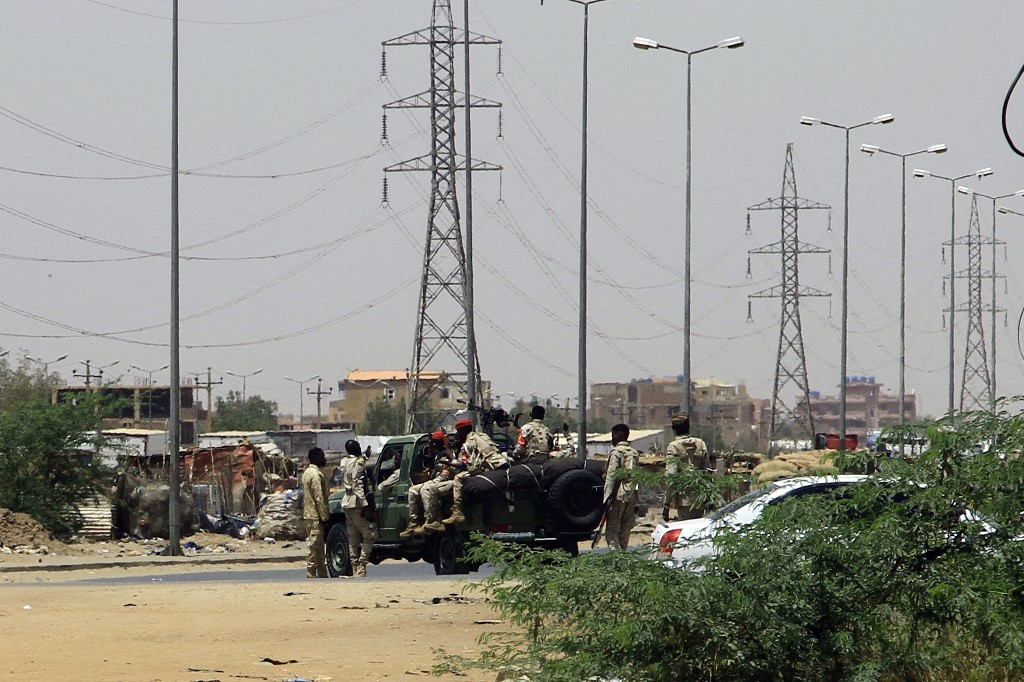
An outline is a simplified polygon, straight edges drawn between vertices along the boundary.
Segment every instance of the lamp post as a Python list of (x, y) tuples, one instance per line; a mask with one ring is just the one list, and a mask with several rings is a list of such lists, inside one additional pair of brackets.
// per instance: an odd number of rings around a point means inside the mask
[(692, 56), (716, 49), (737, 49), (745, 44), (741, 37), (736, 36), (720, 41), (714, 45), (694, 50), (686, 50), (663, 44), (648, 38), (636, 37), (633, 42), (635, 48), (644, 50), (655, 49), (664, 49), (686, 55), (686, 156), (684, 254), (684, 322), (683, 372), (684, 382), (682, 408), (685, 413), (690, 414), (692, 393), (691, 361), (691, 245), (692, 225), (691, 221), (692, 175), (692, 124), (691, 120), (692, 104)]
[(848, 287), (849, 197), (850, 157), (850, 131), (870, 125), (889, 124), (895, 120), (891, 112), (877, 116), (868, 121), (850, 126), (841, 125), (810, 117), (801, 117), (800, 124), (811, 126), (821, 125), (843, 130), (845, 134), (844, 214), (843, 223), (842, 256), (841, 301), (840, 381), (839, 405), (840, 417), (839, 451), (845, 450), (846, 436), (846, 405), (848, 322)]
[(320, 375), (315, 375), (304, 380), (296, 380), (284, 374), (285, 379), (298, 384), (299, 388), (300, 402), (300, 421), (299, 425), (301, 428), (304, 424), (304, 413), (303, 404), (304, 384), (313, 380), (320, 379)]
[(49, 361), (36, 357), (28, 355), (25, 356), (27, 360), (41, 364), (43, 367), (43, 371), (44, 379), (49, 376), (48, 368), (50, 364), (54, 364), (68, 358), (67, 353)]
[(148, 375), (147, 386), (152, 387), (153, 383), (152, 376), (156, 373), (168, 369), (169, 365), (165, 365), (160, 368), (153, 370), (148, 370), (133, 364), (129, 366), (131, 369), (135, 369)]
[[(913, 152), (902, 154), (883, 149), (873, 145), (861, 144), (861, 151), (870, 155), (878, 153), (897, 157), (901, 159), (901, 200), (902, 212), (901, 217), (900, 258), (900, 346), (899, 369), (899, 421), (901, 429), (906, 424), (905, 409), (906, 342), (906, 265), (907, 257), (906, 238), (907, 234), (906, 223), (907, 214), (906, 207), (906, 158), (926, 153), (939, 154), (947, 152), (946, 144), (937, 144)], [(903, 437), (901, 433), (901, 456), (902, 454)]]
[(951, 196), (950, 263), (950, 283), (949, 330), (948, 387), (948, 413), (952, 414), (954, 407), (955, 368), (955, 284), (955, 250), (952, 246), (956, 238), (955, 223), (955, 213), (956, 183), (960, 180), (973, 176), (979, 179), (993, 174), (992, 168), (983, 168), (974, 172), (955, 177), (949, 177), (938, 175), (922, 169), (914, 169), (913, 173), (914, 177), (932, 177), (950, 182)]
[(996, 256), (997, 248), (996, 227), (997, 201), (1003, 199), (1015, 196), (1024, 196), (1024, 188), (1008, 194), (993, 196), (988, 195), (977, 192), (970, 188), (958, 186), (956, 191), (968, 195), (973, 194), (992, 200), (992, 260), (991, 281), (992, 292), (991, 305), (992, 310), (991, 337), (991, 365), (990, 382), (993, 401), (993, 412), (996, 412), (995, 401), (998, 397), (996, 382), (996, 355), (997, 351), (996, 334), (997, 301), (996, 284)]
[(261, 368), (259, 368), (254, 371), (246, 374), (232, 372), (230, 371), (225, 371), (226, 374), (237, 377), (242, 379), (243, 383), (242, 397), (243, 403), (246, 399), (247, 378), (259, 374), (264, 370)]

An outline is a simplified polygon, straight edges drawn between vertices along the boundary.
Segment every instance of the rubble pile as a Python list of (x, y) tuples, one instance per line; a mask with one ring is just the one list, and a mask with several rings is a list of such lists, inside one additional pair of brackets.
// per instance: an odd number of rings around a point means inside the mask
[(64, 546), (57, 540), (29, 515), (0, 507), (0, 553), (45, 554), (52, 549)]

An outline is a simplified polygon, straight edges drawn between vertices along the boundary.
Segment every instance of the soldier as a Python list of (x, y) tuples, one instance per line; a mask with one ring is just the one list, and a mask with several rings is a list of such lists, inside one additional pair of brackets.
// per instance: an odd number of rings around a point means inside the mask
[(437, 514), (430, 508), (431, 514), (424, 519), (425, 500), (424, 491), (436, 484), (452, 480), (452, 473), (449, 465), (451, 452), (448, 446), (448, 435), (442, 430), (432, 432), (427, 454), (427, 459), (434, 464), (433, 470), (428, 474), (430, 479), (410, 486), (407, 492), (408, 514), (408, 527), (400, 533), (400, 537), (407, 538), (417, 535), (445, 530), (443, 526), (438, 522)]
[(402, 453), (399, 451), (394, 458), (394, 467), (392, 473), (377, 486), (381, 493), (384, 500), (389, 494), (392, 487), (399, 482), (401, 474), (402, 460)]
[(534, 464), (542, 464), (549, 459), (553, 439), (549, 430), (543, 422), (545, 414), (545, 408), (540, 405), (534, 405), (531, 411), (531, 417), (532, 421), (520, 427), (517, 444), (513, 452), (513, 458), (517, 463)]
[(307, 578), (328, 578), (326, 565), (324, 524), (330, 517), (327, 503), (328, 493), (327, 483), (321, 469), (327, 465), (324, 451), (316, 446), (308, 451), (307, 458), (309, 463), (301, 477), (301, 483), (303, 490), (303, 518), (306, 522), (308, 534)]
[(612, 446), (605, 472), (604, 496), (606, 507), (606, 540), (611, 550), (624, 550), (628, 548), (630, 533), (636, 520), (636, 508), (639, 500), (638, 485), (630, 479), (628, 474), (624, 479), (614, 476), (619, 469), (633, 470), (638, 466), (639, 453), (629, 445), (629, 426), (620, 423), (612, 427)]
[(342, 507), (346, 516), (346, 529), (348, 536), (350, 559), (354, 577), (365, 577), (370, 555), (377, 536), (375, 501), (365, 469), (365, 458), (362, 454), (358, 440), (348, 440), (345, 444), (345, 453), (341, 465), (342, 473), (341, 482), (344, 492)]
[[(684, 467), (689, 467), (696, 471), (706, 471), (710, 465), (710, 460), (705, 442), (702, 439), (690, 436), (690, 422), (687, 414), (681, 413), (672, 417), (671, 425), (676, 437), (669, 445), (666, 452), (668, 459), (666, 463), (666, 474), (677, 474)], [(668, 520), (670, 507), (676, 509), (676, 520), (698, 518), (701, 514), (683, 494), (677, 492), (667, 494), (662, 516), (664, 520)]]
[(462, 488), (464, 480), (469, 476), (491, 470), (508, 468), (510, 462), (488, 435), (474, 431), (471, 419), (463, 419), (456, 422), (456, 448), (460, 453), (456, 465), (465, 468), (455, 475), (452, 486), (453, 504), (451, 515), (441, 522), (446, 525), (458, 524), (465, 521), (462, 505)]

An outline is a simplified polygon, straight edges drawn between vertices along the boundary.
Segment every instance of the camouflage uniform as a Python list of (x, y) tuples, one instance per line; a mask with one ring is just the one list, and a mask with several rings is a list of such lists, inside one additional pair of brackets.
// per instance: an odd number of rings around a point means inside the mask
[(368, 498), (372, 494), (367, 481), (365, 469), (365, 457), (345, 454), (341, 462), (342, 475), (341, 482), (344, 493), (342, 505), (345, 514), (350, 556), (354, 576), (361, 577), (366, 575), (366, 569), (374, 542), (377, 537), (377, 527), (375, 521), (369, 518), (372, 505)]
[(463, 522), (465, 518), (462, 508), (462, 489), (464, 481), (467, 477), (487, 471), (509, 467), (509, 461), (490, 437), (483, 433), (477, 432), (470, 432), (462, 446), (459, 460), (466, 468), (455, 475), (452, 486), (453, 504), (451, 515), (442, 522), (449, 525)]
[(535, 419), (520, 428), (516, 447), (513, 453), (513, 457), (516, 462), (523, 463), (542, 464), (549, 459), (551, 438), (550, 431), (541, 419)]
[[(625, 441), (621, 441), (610, 451), (605, 473), (604, 498), (608, 503), (606, 518), (606, 541), (611, 549), (628, 549), (630, 533), (635, 523), (636, 515), (636, 507), (639, 501), (638, 484), (626, 478), (616, 482), (614, 475), (617, 470), (621, 468), (630, 470), (638, 467), (639, 453)], [(617, 482), (618, 486), (614, 500), (610, 499)]]
[[(432, 504), (428, 504), (428, 500), (435, 486), (451, 481), (452, 473), (448, 465), (451, 453), (448, 449), (434, 450), (436, 462), (430, 478), (424, 482), (412, 485), (408, 488), (407, 495), (408, 523), (407, 528), (401, 533), (399, 537), (407, 538), (417, 534), (442, 530), (437, 527), (439, 522), (439, 513)], [(429, 524), (435, 524), (430, 528), (424, 528)]]
[[(666, 473), (671, 475), (679, 472), (682, 467), (691, 467), (697, 471), (706, 471), (710, 466), (710, 459), (706, 445), (702, 439), (687, 435), (682, 435), (676, 437), (669, 445), (666, 452), (668, 459), (666, 463)], [(675, 508), (679, 520), (699, 517), (700, 513), (682, 493), (666, 495), (665, 506)], [(673, 457), (678, 458), (679, 462), (673, 461)]]
[(323, 523), (330, 517), (327, 503), (328, 493), (327, 483), (321, 470), (317, 465), (311, 463), (306, 468), (301, 477), (303, 492), (303, 518), (306, 522), (308, 534), (307, 578), (328, 578), (325, 553), (325, 539)]

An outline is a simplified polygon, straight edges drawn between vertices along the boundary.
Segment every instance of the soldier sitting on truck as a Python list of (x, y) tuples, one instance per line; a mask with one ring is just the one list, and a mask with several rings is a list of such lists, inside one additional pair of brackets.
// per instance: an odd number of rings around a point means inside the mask
[[(408, 515), (408, 527), (400, 533), (400, 537), (409, 538), (415, 535), (444, 530), (437, 517), (440, 514), (425, 503), (424, 492), (433, 488), (435, 484), (451, 481), (453, 476), (450, 466), (451, 451), (448, 446), (448, 435), (440, 430), (431, 434), (431, 438), (425, 458), (425, 463), (435, 463), (427, 481), (410, 486), (407, 493)], [(423, 515), (426, 507), (427, 514)]]
[(518, 440), (512, 456), (517, 463), (530, 464), (543, 464), (549, 459), (553, 443), (552, 435), (543, 421), (545, 414), (545, 408), (540, 405), (534, 405), (531, 411), (531, 421), (519, 428)]
[(483, 433), (473, 431), (472, 420), (464, 419), (455, 423), (456, 431), (455, 448), (459, 453), (457, 466), (465, 467), (455, 475), (452, 484), (453, 505), (451, 515), (442, 521), (446, 526), (466, 521), (462, 508), (462, 487), (465, 479), (469, 476), (496, 469), (505, 469), (509, 467), (509, 461), (490, 437)]

